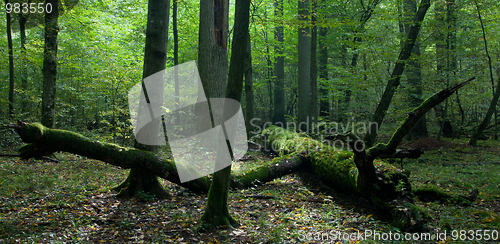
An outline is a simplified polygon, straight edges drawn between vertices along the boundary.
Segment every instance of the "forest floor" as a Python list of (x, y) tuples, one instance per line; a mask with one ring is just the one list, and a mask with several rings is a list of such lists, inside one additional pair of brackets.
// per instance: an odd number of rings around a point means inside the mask
[[(17, 158), (0, 158), (0, 243), (50, 243), (54, 242), (89, 243), (109, 242), (114, 243), (284, 243), (378, 243), (389, 235), (402, 237), (405, 233), (388, 224), (380, 213), (374, 211), (366, 200), (347, 193), (338, 192), (324, 186), (312, 175), (306, 173), (294, 174), (254, 188), (230, 191), (230, 213), (242, 224), (239, 228), (204, 232), (198, 225), (206, 203), (206, 196), (187, 192), (166, 200), (157, 200), (145, 194), (138, 199), (127, 200), (117, 199), (111, 189), (126, 178), (128, 171), (100, 162), (65, 153), (57, 153), (58, 163), (36, 160), (23, 161)], [(428, 203), (417, 201), (418, 205), (427, 210), (430, 218), (426, 231), (434, 236), (441, 232), (441, 242), (462, 243), (464, 238), (485, 238), (487, 232), (492, 238), (499, 238), (500, 220), (500, 147), (497, 141), (480, 141), (477, 149), (465, 146), (466, 140), (449, 139), (439, 142), (432, 139), (427, 139), (404, 147), (414, 146), (429, 147), (421, 158), (414, 160), (406, 159), (401, 167), (412, 172), (410, 179), (414, 188), (433, 186), (453, 194), (467, 195), (472, 189), (479, 188), (479, 196), (473, 206), (463, 207), (435, 202)], [(247, 167), (269, 159), (267, 155), (252, 153), (253, 160), (233, 164), (234, 169)], [(164, 186), (174, 195), (182, 191), (182, 187), (163, 181)], [(437, 238), (430, 241), (399, 241), (403, 243), (438, 243)], [(365, 240), (358, 239), (376, 231), (380, 240), (370, 237)], [(351, 242), (338, 240), (339, 238), (352, 238)], [(254, 196), (269, 196), (265, 200)], [(442, 237), (446, 230), (446, 240)], [(472, 237), (469, 231), (475, 231)]]

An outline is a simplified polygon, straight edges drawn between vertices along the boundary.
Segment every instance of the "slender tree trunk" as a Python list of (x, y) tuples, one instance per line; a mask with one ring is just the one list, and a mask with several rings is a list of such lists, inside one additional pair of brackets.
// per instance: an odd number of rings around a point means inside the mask
[(47, 127), (54, 127), (55, 103), (56, 84), (57, 66), (57, 50), (58, 20), (59, 10), (58, 12), (59, 0), (49, 0), (45, 3), (50, 3), (53, 9), (51, 13), (45, 13), (45, 42), (43, 68), (43, 83), (42, 106), (42, 116), (41, 123)]
[(274, 107), (273, 100), (274, 102), (273, 95), (273, 79), (274, 81), (273, 73), (271, 56), (270, 49), (270, 44), (268, 41), (267, 34), (266, 32), (265, 37), (266, 52), (267, 70), (268, 91), (269, 99), (269, 104), (268, 117), (270, 121), (274, 116)]
[(485, 53), (488, 59), (489, 68), (489, 72), (492, 85), (492, 89), (494, 94), (488, 110), (486, 116), (478, 127), (475, 133), (468, 142), (472, 146), (477, 146), (477, 141), (484, 131), (490, 122), (492, 115), (495, 115), (495, 119), (494, 123), (495, 129), (495, 141), (497, 138), (497, 134), (496, 127), (497, 129), (496, 110), (496, 105), (500, 95), (500, 79), (498, 80), (496, 89), (494, 88), (494, 84), (493, 71), (491, 57), (488, 50), (488, 45), (486, 37), (486, 34), (479, 7), (477, 0), (474, 0), (478, 14), (479, 21), (480, 21), (485, 49)]
[[(349, 86), (350, 86), (349, 82), (345, 82), (348, 84), (341, 85), (342, 87), (340, 88), (343, 94), (342, 96), (339, 96), (337, 104), (337, 121), (340, 123), (345, 121), (343, 120), (348, 120), (347, 115), (350, 105), (352, 91), (351, 91)], [(340, 62), (341, 66), (345, 69), (349, 69), (348, 63), (347, 60), (348, 60), (347, 53), (347, 48), (345, 44), (342, 44), (341, 47), (340, 55), (341, 59)]]
[(309, 0), (298, 0), (298, 10), (300, 25), (298, 29), (298, 105), (297, 128), (302, 131), (309, 132), (310, 114), (310, 63), (310, 32), (307, 21), (309, 16)]
[[(447, 68), (446, 77), (446, 85), (450, 87), (450, 80), (455, 80), (457, 76), (456, 74), (458, 66), (456, 49), (457, 15), (455, 0), (446, 1), (446, 19), (447, 25), (446, 48)], [(447, 137), (454, 137), (455, 133), (453, 129), (454, 119), (454, 115), (452, 107), (453, 106), (453, 102), (446, 100), (446, 113), (451, 115), (449, 122), (443, 123), (443, 135)], [(494, 84), (492, 81), (492, 87), (494, 90)], [(447, 107), (449, 102), (449, 108)]]
[(388, 108), (392, 101), (395, 92), (400, 83), (400, 78), (404, 70), (406, 61), (410, 57), (411, 51), (419, 34), (421, 24), (430, 5), (430, 0), (422, 0), (419, 8), (411, 26), (409, 32), (392, 73), (380, 102), (374, 114), (373, 119), (364, 138), (365, 143), (369, 148), (373, 145), (378, 134), (378, 131), (384, 119)]
[[(220, 98), (224, 97), (226, 93), (226, 89), (228, 65), (227, 43), (228, 29), (228, 4), (226, 0), (200, 0), (200, 7), (199, 42), (198, 65), (198, 69), (205, 94), (211, 109), (210, 98)], [(230, 216), (227, 205), (228, 189), (227, 175), (231, 170), (230, 166), (222, 169), (214, 173), (214, 177), (210, 187), (206, 210), (201, 218), (202, 222), (216, 227), (224, 225), (229, 227), (238, 223)], [(199, 131), (201, 128), (210, 129), (214, 126), (213, 118), (207, 118), (202, 121), (212, 121), (212, 124), (206, 125), (199, 125)], [(221, 159), (216, 158), (216, 165)], [(222, 143), (216, 142), (220, 145), (225, 145)]]
[[(408, 64), (408, 68), (406, 69), (406, 73), (409, 85), (408, 97), (409, 101), (411, 107), (416, 107), (420, 105), (423, 101), (422, 97), (423, 93), (422, 88), (422, 77), (420, 63), (420, 44), (417, 40), (412, 50), (412, 55), (413, 57), (409, 59)], [(405, 36), (409, 35), (410, 25), (411, 21), (417, 12), (416, 0), (404, 0), (404, 10), (403, 16), (405, 16), (403, 25), (404, 29)], [(413, 128), (409, 131), (408, 136), (410, 140), (418, 139), (418, 138), (427, 136), (427, 131), (425, 115), (424, 115)]]
[[(436, 66), (437, 80), (441, 83), (447, 85), (445, 77), (446, 77), (446, 71), (448, 66), (446, 62), (446, 57), (447, 53), (446, 42), (447, 37), (446, 33), (448, 28), (446, 23), (445, 4), (444, 2), (437, 2), (436, 5), (435, 18), (438, 25), (435, 31), (436, 59)], [(444, 123), (447, 123), (444, 109), (442, 105), (439, 105), (434, 108), (436, 116), (437, 123), (440, 128), (437, 135), (437, 139), (439, 139), (441, 135)]]
[[(178, 4), (178, 0), (174, 0), (173, 3), (173, 11), (172, 9), (173, 15), (172, 22), (173, 26), (174, 46), (174, 65), (178, 65), (179, 63), (178, 52), (179, 52), (178, 48), (179, 44), (178, 35), (178, 25), (177, 20)], [(175, 93), (175, 107), (177, 111), (179, 108), (180, 103), (179, 92), (179, 86), (178, 71), (177, 66), (174, 71)], [(175, 118), (175, 123), (176, 125), (180, 125), (180, 114), (176, 111)]]
[(318, 111), (317, 86), (317, 40), (317, 16), (316, 12), (317, 6), (317, 0), (312, 0), (312, 11), (311, 20), (312, 24), (311, 31), (311, 52), (310, 59), (311, 57), (310, 78), (310, 86), (311, 98), (310, 105), (311, 119), (311, 123), (317, 123)]
[(201, 0), (200, 5), (199, 49), (198, 60), (198, 67), (201, 81), (207, 98), (220, 98), (224, 97), (226, 89), (228, 60), (227, 59), (227, 46), (228, 24), (227, 16), (228, 12), (227, 8), (228, 4), (226, 0)]
[[(283, 44), (283, 27), (281, 23), (275, 27), (274, 37), (277, 44), (274, 46), (275, 52), (274, 75), (276, 76), (275, 80), (274, 89), (274, 110), (273, 123), (282, 123), (284, 126), (286, 122), (285, 117), (285, 104), (284, 81), (284, 67)], [(275, 0), (274, 5), (275, 11), (274, 13), (276, 21), (279, 22), (283, 21), (283, 0)]]
[[(325, 83), (328, 79), (328, 48), (325, 43), (328, 30), (327, 27), (320, 26), (319, 35), (319, 57), (318, 62), (319, 60), (319, 72), (320, 80)], [(325, 89), (325, 85), (320, 85), (320, 89), (319, 116), (329, 116), (330, 112), (329, 99), (329, 93), (327, 89)]]
[(25, 26), (27, 21), (27, 18), (23, 13), (19, 14), (20, 35), (21, 41), (21, 50), (22, 54), (21, 57), (22, 61), (21, 82), (21, 86), (23, 95), (21, 99), (21, 112), (24, 113), (28, 111), (28, 98), (27, 94), (28, 90), (27, 80), (26, 57), (26, 46), (25, 48), (26, 40), (26, 30)]
[[(232, 45), (232, 57), (228, 77), (228, 84), (225, 97), (240, 101), (243, 87), (243, 78), (246, 59), (239, 57), (244, 57), (247, 50), (248, 39), (249, 33), (248, 29), (249, 21), (249, 14), (250, 0), (237, 0), (235, 8), (235, 16), (234, 33)], [(216, 226), (238, 226), (238, 222), (230, 216), (228, 209), (228, 199), (231, 170), (231, 165), (213, 173), (215, 174), (209, 191), (206, 209), (201, 219), (204, 222)], [(226, 141), (231, 155), (233, 159), (230, 143)], [(224, 109), (224, 114), (228, 113), (227, 106)], [(220, 138), (222, 141), (226, 138)], [(225, 133), (225, 128), (223, 127)]]
[[(7, 36), (8, 40), (9, 56), (9, 113), (9, 117), (12, 118), (14, 117), (14, 65), (13, 46), (11, 28), (11, 17), (10, 13), (6, 13), (6, 20)], [(8, 2), (10, 1), (6, 0), (5, 3), (10, 3)]]
[(246, 109), (245, 120), (247, 132), (247, 137), (250, 138), (250, 131), (251, 131), (250, 122), (254, 117), (254, 103), (253, 80), (252, 58), (251, 49), (251, 43), (250, 34), (247, 37), (247, 48), (245, 66), (245, 87)]
[[(164, 80), (157, 80), (158, 84), (152, 86), (163, 89), (147, 90), (143, 80), (158, 72), (165, 70), (166, 66), (168, 34), (170, 0), (148, 0), (148, 12), (146, 32), (146, 38), (143, 69), (143, 73), (142, 90), (145, 95), (146, 101), (139, 104), (142, 109), (138, 112), (149, 113), (148, 105), (152, 107), (158, 107), (163, 104), (155, 104), (154, 102), (163, 102), (163, 94)], [(156, 175), (148, 170), (141, 168), (132, 168), (127, 179), (122, 184), (115, 188), (119, 197), (132, 197), (141, 192), (149, 194), (161, 199), (169, 196), (168, 192), (165, 191), (159, 182)], [(156, 141), (150, 137), (158, 137), (157, 132), (161, 125), (161, 118), (155, 118), (140, 130), (136, 135), (136, 148), (157, 152), (157, 146), (140, 144), (139, 141), (145, 141), (141, 138), (145, 137), (152, 141)], [(138, 119), (147, 118), (147, 115), (139, 115)], [(156, 98), (151, 100), (148, 98)]]
[[(360, 53), (359, 46), (362, 42), (362, 38), (360, 36), (365, 30), (366, 24), (371, 17), (375, 9), (382, 0), (375, 0), (373, 1), (369, 1), (366, 7), (363, 4), (363, 10), (360, 17), (359, 22), (350, 35), (354, 36), (351, 47), (350, 47), (354, 52), (351, 59), (350, 65), (348, 68), (347, 57), (347, 49), (344, 47), (343, 51), (344, 56), (342, 61), (344, 67), (350, 69), (353, 78), (356, 74), (359, 57)], [(349, 84), (344, 90), (344, 99), (338, 101), (341, 107), (341, 111), (339, 121), (340, 122), (346, 119), (348, 120), (347, 114), (351, 109), (350, 105), (352, 98), (352, 91)]]

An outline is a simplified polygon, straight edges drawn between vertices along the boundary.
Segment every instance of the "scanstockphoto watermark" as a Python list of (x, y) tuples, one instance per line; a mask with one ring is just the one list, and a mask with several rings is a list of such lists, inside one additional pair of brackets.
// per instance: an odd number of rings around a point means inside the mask
[(477, 241), (481, 240), (488, 241), (498, 241), (498, 230), (454, 230), (450, 232), (446, 231), (406, 233), (396, 232), (388, 231), (390, 232), (379, 232), (371, 230), (352, 232), (344, 232), (337, 230), (332, 230), (328, 232), (308, 232), (304, 230), (298, 230), (298, 239), (302, 242), (308, 242), (312, 241), (326, 243), (335, 243), (339, 241), (373, 241), (377, 242), (384, 241), (429, 241), (436, 242), (434, 241), (458, 240), (463, 241), (467, 240), (472, 241)]
[(195, 61), (191, 61), (158, 72), (145, 78), (142, 82), (138, 82), (129, 90), (128, 97), (130, 116), (134, 131), (135, 138), (139, 143), (147, 145), (167, 145), (167, 140), (174, 159), (181, 183), (206, 176), (227, 167), (235, 160), (243, 157), (247, 150), (247, 144), (246, 129), (242, 109), (238, 101), (227, 98), (207, 98), (204, 91)]
[[(250, 124), (252, 127), (251, 134), (255, 135), (259, 135), (267, 128), (273, 124), (289, 131), (296, 131), (299, 127), (304, 132), (308, 134), (314, 134), (317, 136), (317, 140), (313, 141), (308, 141), (307, 149), (310, 150), (321, 151), (325, 149), (325, 145), (343, 150), (352, 151), (352, 150), (361, 151), (365, 150), (365, 145), (364, 141), (360, 139), (354, 140), (349, 137), (342, 139), (335, 139), (334, 135), (351, 132), (358, 136), (373, 132), (378, 133), (378, 122), (355, 121), (352, 117), (352, 121), (342, 122), (310, 122), (309, 118), (304, 122), (297, 123), (295, 122), (288, 122), (285, 124), (278, 122), (274, 123), (268, 122), (263, 123), (262, 119), (258, 118), (254, 118), (250, 120)], [(258, 150), (270, 151), (268, 150), (276, 151), (273, 147), (275, 145), (264, 145), (256, 144), (259, 146)]]

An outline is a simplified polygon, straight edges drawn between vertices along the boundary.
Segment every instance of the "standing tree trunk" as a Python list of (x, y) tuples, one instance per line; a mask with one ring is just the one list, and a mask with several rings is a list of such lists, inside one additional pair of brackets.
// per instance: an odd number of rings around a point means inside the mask
[[(342, 63), (345, 68), (349, 68), (353, 77), (356, 75), (356, 69), (359, 58), (361, 51), (359, 51), (359, 46), (363, 40), (360, 36), (365, 30), (366, 24), (371, 17), (375, 9), (382, 0), (375, 0), (373, 1), (369, 1), (368, 5), (362, 5), (363, 9), (358, 23), (350, 35), (354, 36), (352, 43), (350, 47), (354, 52), (351, 59), (350, 66), (351, 67), (347, 67), (347, 50), (344, 46), (342, 51), (343, 55)], [(339, 99), (340, 108), (339, 117), (338, 121), (341, 122), (345, 119), (349, 119), (347, 116), (349, 110), (352, 97), (352, 91), (349, 83), (344, 92), (344, 99)]]
[[(158, 72), (165, 70), (166, 66), (168, 35), (169, 12), (170, 0), (148, 0), (148, 11), (145, 48), (143, 70), (143, 76), (142, 87), (148, 104), (150, 103), (149, 98), (156, 97), (163, 97), (163, 89), (151, 90), (145, 90), (144, 79)], [(114, 189), (119, 192), (117, 196), (128, 198), (133, 197), (142, 192), (160, 198), (165, 198), (169, 196), (159, 182), (156, 175), (152, 172), (143, 168), (132, 168), (127, 178), (122, 184)], [(156, 118), (150, 123), (142, 128), (136, 135), (136, 148), (145, 149), (152, 151), (157, 151), (156, 146), (152, 145), (142, 145), (137, 141), (144, 141), (139, 138), (146, 137), (156, 136), (155, 133), (161, 125), (161, 118)], [(163, 80), (155, 87), (164, 87)], [(147, 104), (140, 104), (140, 107), (147, 108)], [(163, 98), (154, 100), (163, 102)], [(147, 116), (139, 115), (139, 119)], [(157, 104), (153, 106), (161, 106)]]
[(311, 52), (310, 56), (311, 60), (310, 75), (310, 87), (311, 99), (310, 103), (311, 121), (312, 123), (316, 123), (318, 121), (317, 116), (318, 118), (318, 110), (317, 87), (317, 41), (317, 12), (316, 14), (317, 6), (317, 0), (313, 0), (312, 5), (312, 9), (311, 20), (312, 24), (311, 35)]
[[(445, 15), (445, 2), (437, 2), (435, 8), (435, 17), (437, 24), (435, 32), (436, 59), (436, 73), (438, 82), (446, 84), (445, 74), (448, 66), (446, 62), (446, 56), (447, 52), (446, 43), (446, 39), (447, 25)], [(446, 121), (445, 110), (442, 105), (437, 105), (434, 109), (435, 111), (437, 123), (440, 128), (437, 135), (437, 139), (439, 140), (443, 129), (443, 126), (450, 121)]]
[[(275, 47), (274, 45), (275, 53), (274, 73), (276, 77), (274, 87), (274, 110), (273, 123), (280, 123), (284, 126), (286, 122), (285, 115), (285, 104), (284, 81), (284, 67), (283, 44), (283, 26), (280, 22), (275, 28), (274, 36), (276, 43)], [(283, 0), (275, 0), (274, 4), (275, 10), (275, 18), (277, 22), (283, 21)]]
[[(328, 48), (326, 44), (325, 45), (328, 28), (326, 27), (320, 26), (319, 35), (320, 37), (318, 41), (319, 43), (319, 74), (321, 83), (325, 83), (328, 79)], [(320, 88), (319, 116), (329, 116), (330, 112), (329, 99), (329, 93), (327, 89), (325, 89), (325, 85), (321, 85)]]
[(207, 100), (210, 102), (210, 98), (221, 98), (225, 96), (227, 77), (227, 69), (228, 65), (227, 54), (228, 16), (228, 4), (227, 0), (200, 0), (200, 7), (199, 41), (198, 68), (200, 77)]
[[(178, 46), (179, 42), (178, 37), (178, 25), (177, 20), (178, 4), (178, 0), (174, 0), (173, 3), (173, 17), (172, 21), (173, 25), (174, 47), (174, 66), (178, 65), (179, 64), (178, 53)], [(180, 115), (178, 112), (180, 103), (179, 90), (180, 90), (179, 85), (178, 73), (178, 69), (179, 68), (175, 67), (174, 75), (175, 87), (175, 106), (176, 110), (175, 117), (175, 123), (176, 125), (180, 125)]]
[[(8, 40), (9, 56), (9, 114), (10, 118), (14, 118), (14, 63), (13, 50), (13, 46), (11, 28), (11, 17), (10, 13), (6, 13), (7, 23), (6, 21), (7, 36)], [(5, 3), (10, 3), (8, 2), (10, 1), (6, 0)]]
[(308, 24), (309, 10), (309, 0), (298, 0), (299, 27), (298, 30), (298, 106), (297, 129), (308, 132), (309, 130), (310, 103), (310, 35)]
[[(420, 44), (417, 40), (414, 46), (412, 52), (413, 57), (408, 61), (408, 68), (406, 71), (406, 73), (409, 85), (408, 99), (411, 107), (414, 108), (420, 105), (423, 101), (422, 97), (423, 93), (422, 88), (422, 80), (421, 67), (419, 62), (420, 52)], [(405, 35), (406, 37), (409, 33), (411, 21), (417, 12), (416, 0), (406, 0), (404, 1), (403, 26)], [(410, 140), (418, 139), (418, 138), (427, 136), (427, 131), (425, 115), (424, 115), (413, 128), (409, 131), (408, 136)]]
[[(200, 0), (199, 46), (198, 59), (198, 68), (201, 81), (210, 109), (212, 108), (210, 101), (211, 98), (221, 98), (225, 96), (226, 89), (228, 62), (227, 46), (228, 26), (228, 2), (225, 0)], [(201, 222), (214, 226), (228, 226), (236, 225), (237, 221), (230, 216), (227, 203), (228, 193), (227, 173), (232, 169), (227, 167), (214, 173), (209, 192), (209, 196), (206, 209), (201, 218)], [(198, 123), (198, 130), (203, 129), (205, 130), (212, 129), (214, 123), (212, 118), (206, 118), (199, 121), (213, 121), (210, 125)], [(216, 165), (220, 158), (216, 158)], [(234, 43), (238, 42), (233, 40)]]
[(21, 82), (21, 86), (23, 94), (21, 102), (21, 112), (24, 113), (28, 111), (28, 102), (27, 104), (28, 99), (27, 92), (28, 92), (27, 85), (27, 80), (26, 57), (26, 46), (25, 48), (26, 40), (26, 25), (27, 19), (26, 15), (20, 13), (19, 16), (20, 35), (21, 41), (21, 51), (22, 53), (21, 57), (22, 61)]
[(378, 131), (384, 119), (388, 108), (391, 103), (394, 94), (400, 83), (400, 78), (404, 70), (406, 62), (410, 56), (411, 52), (419, 33), (421, 25), (427, 11), (430, 6), (430, 0), (422, 0), (419, 8), (414, 18), (407, 37), (400, 53), (397, 61), (380, 102), (379, 103), (374, 114), (373, 119), (364, 138), (367, 147), (371, 147), (373, 145), (378, 134)]
[[(240, 102), (243, 86), (243, 78), (246, 59), (239, 57), (244, 57), (247, 50), (248, 38), (249, 12), (250, 0), (237, 0), (235, 8), (235, 16), (234, 33), (232, 45), (232, 57), (228, 77), (228, 84), (225, 97), (233, 99)], [(215, 226), (230, 226), (237, 227), (238, 223), (229, 213), (227, 200), (228, 198), (231, 170), (231, 165), (214, 173), (213, 181), (209, 191), (206, 209), (201, 219), (205, 223)], [(230, 152), (232, 158), (232, 151), (229, 142), (226, 141)], [(225, 106), (223, 119), (228, 111)], [(225, 128), (223, 128), (225, 134)]]
[(484, 131), (486, 127), (490, 122), (492, 115), (495, 115), (495, 139), (497, 139), (496, 126), (497, 126), (496, 115), (496, 105), (500, 95), (499, 88), (500, 90), (500, 78), (497, 84), (496, 90), (494, 88), (494, 84), (493, 71), (491, 57), (488, 50), (488, 46), (486, 36), (486, 34), (479, 7), (477, 0), (475, 0), (476, 8), (478, 13), (478, 17), (481, 25), (485, 49), (485, 53), (488, 59), (489, 68), (489, 72), (492, 85), (492, 89), (494, 94), (488, 110), (486, 115), (484, 119), (478, 127), (476, 132), (471, 138), (469, 142), (470, 146), (477, 146), (477, 141)]
[(245, 87), (246, 109), (245, 120), (247, 132), (247, 138), (250, 138), (250, 131), (251, 131), (250, 122), (254, 116), (254, 103), (253, 80), (252, 58), (251, 49), (251, 42), (250, 35), (247, 35), (247, 50), (245, 60)]
[(56, 84), (57, 66), (57, 37), (59, 29), (58, 28), (58, 17), (59, 13), (58, 8), (59, 4), (59, 0), (47, 0), (46, 3), (51, 4), (53, 9), (52, 12), (45, 14), (45, 42), (43, 68), (43, 83), (42, 106), (42, 114), (41, 123), (47, 127), (54, 127), (55, 103)]

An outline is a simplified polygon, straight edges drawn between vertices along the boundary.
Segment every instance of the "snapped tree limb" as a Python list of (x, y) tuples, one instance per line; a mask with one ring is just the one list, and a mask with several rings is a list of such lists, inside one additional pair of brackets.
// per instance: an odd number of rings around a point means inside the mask
[(436, 93), (432, 96), (428, 98), (412, 111), (406, 115), (407, 117), (398, 128), (391, 138), (387, 144), (379, 144), (369, 150), (368, 151), (368, 157), (373, 158), (389, 158), (396, 153), (397, 146), (399, 145), (409, 131), (419, 120), (427, 112), (434, 107), (442, 102), (447, 98), (453, 94), (459, 89), (466, 85), (471, 81), (475, 79), (475, 76), (465, 81), (455, 85), (451, 87), (446, 88)]

